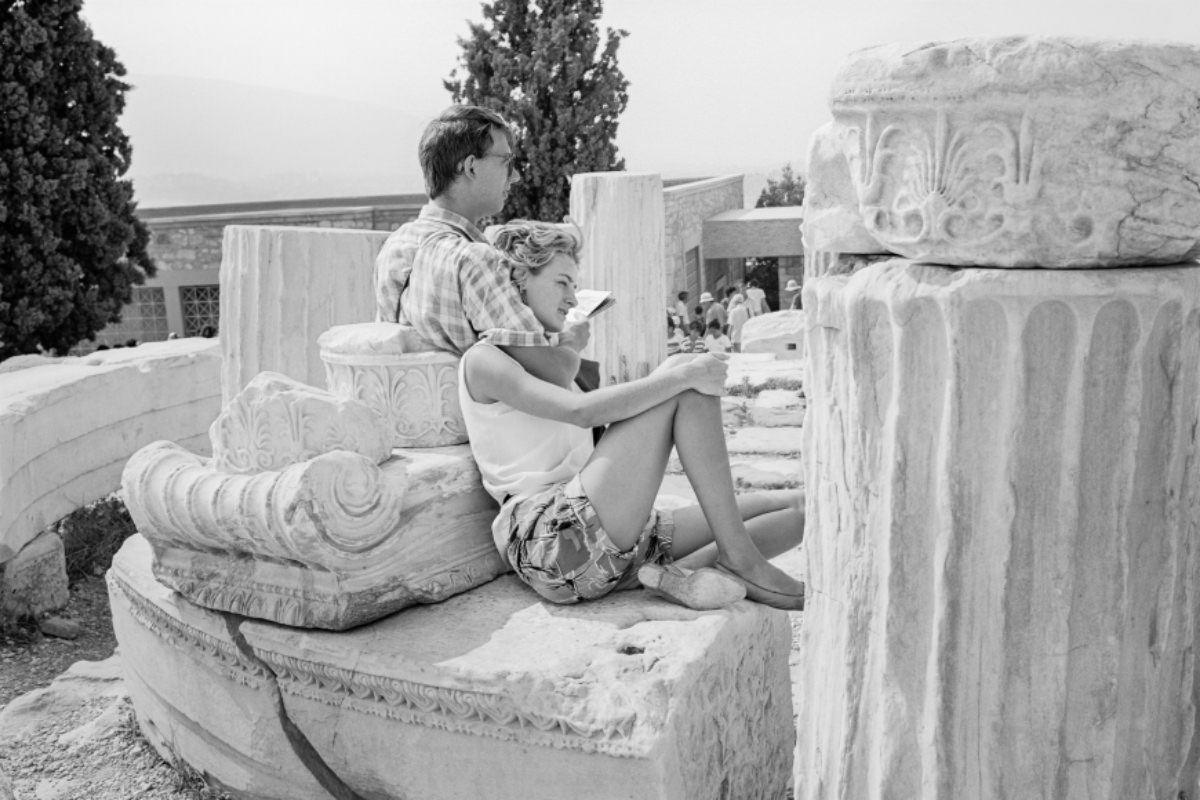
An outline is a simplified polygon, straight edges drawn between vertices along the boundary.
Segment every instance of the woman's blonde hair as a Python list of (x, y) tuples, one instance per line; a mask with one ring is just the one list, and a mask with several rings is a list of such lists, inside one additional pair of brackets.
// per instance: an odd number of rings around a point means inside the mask
[(521, 220), (514, 220), (496, 229), (492, 237), (493, 245), (502, 253), (505, 263), (510, 267), (522, 266), (532, 274), (536, 274), (558, 254), (565, 254), (577, 262), (582, 245), (582, 233), (573, 222), (560, 224)]

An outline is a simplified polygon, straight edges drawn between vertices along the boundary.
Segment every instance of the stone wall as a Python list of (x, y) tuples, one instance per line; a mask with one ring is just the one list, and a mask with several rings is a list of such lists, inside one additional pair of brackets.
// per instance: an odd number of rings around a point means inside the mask
[(173, 216), (146, 219), (151, 235), (149, 253), (161, 271), (215, 269), (220, 267), (223, 231), (226, 225), (289, 226), (377, 230), (392, 231), (404, 222), (416, 217), (420, 208), (419, 203), (390, 206), (369, 206), (341, 208), (285, 209), (256, 212), (240, 212), (204, 215)]
[[(707, 279), (701, 279), (699, 286), (689, 286), (686, 268), (686, 252), (701, 245), (704, 220), (724, 211), (743, 208), (743, 175), (732, 175), (689, 183), (664, 189), (664, 211), (666, 270), (666, 288), (668, 295), (664, 300), (664, 307), (674, 305), (677, 292), (687, 288), (693, 295), (690, 302), (694, 303), (700, 291), (711, 289), (715, 282), (715, 276), (707, 276), (703, 250), (700, 254), (700, 272)], [(727, 265), (718, 268), (723, 272)]]

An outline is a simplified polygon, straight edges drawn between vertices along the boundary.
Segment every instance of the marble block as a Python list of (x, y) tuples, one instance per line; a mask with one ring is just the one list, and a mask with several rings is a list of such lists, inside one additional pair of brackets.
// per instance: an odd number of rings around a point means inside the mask
[(774, 355), (776, 359), (789, 360), (803, 359), (805, 351), (804, 342), (804, 328), (805, 312), (801, 310), (785, 310), (754, 316), (743, 325), (741, 349), (742, 353), (769, 353)]
[(1008, 37), (868, 48), (853, 54), (834, 79), (830, 102), (836, 126), (823, 135), (841, 140), (866, 231), (886, 249), (910, 258), (941, 264), (1005, 267), (1068, 268), (1177, 263), (1200, 254), (1200, 51), (1200, 47), (1184, 44), (1054, 38)]
[(1195, 437), (1200, 425), (1200, 264), (1097, 270), (954, 269), (893, 259), (845, 276), (817, 278), (808, 287), (808, 415), (803, 428), (806, 494), (805, 574), (813, 591), (801, 636), (796, 797), (804, 800), (884, 797), (961, 800), (1086, 798), (1092, 800), (1193, 797), (1200, 777), (1200, 684), (1196, 681), (1200, 596), (1200, 472)]
[(458, 800), (475, 797), (497, 800), (606, 800), (622, 797), (716, 800), (720, 798), (782, 798), (786, 791), (794, 733), (787, 661), (791, 635), (786, 613), (743, 601), (723, 611), (697, 613), (633, 591), (577, 606), (552, 606), (509, 575), (435, 606), (418, 607), (345, 633), (302, 631), (202, 609), (162, 586), (151, 573), (149, 546), (140, 536), (126, 542), (108, 575), (116, 634), (125, 663), (128, 689), (143, 733), (166, 759), (180, 759), (238, 796), (315, 800), (333, 795), (312, 777), (315, 766), (356, 796)]
[(315, 344), (319, 335), (330, 327), (374, 318), (374, 261), (388, 234), (382, 231), (276, 226), (228, 225), (224, 230), (220, 279), (220, 342), (222, 353), (221, 385), (223, 405), (228, 403), (254, 376), (265, 371), (277, 372), (309, 385), (320, 386), (325, 373)]
[(482, 486), (468, 446), (408, 450), (379, 465), (361, 454), (337, 450), (279, 470), (248, 475), (224, 474), (207, 461), (168, 442), (157, 442), (135, 453), (124, 470), (122, 487), (128, 508), (139, 532), (154, 546), (157, 579), (199, 605), (296, 626), (339, 630), (359, 625), (417, 603), (435, 603), (489, 581), (507, 569), (492, 541), (490, 525), (497, 508)]
[(364, 403), (384, 419), (390, 447), (433, 447), (465, 443), (467, 436), (458, 400), (458, 356), (429, 346), (411, 327), (385, 322), (372, 322), (334, 326), (318, 338), (320, 356), (325, 365), (327, 386), (334, 395)]
[(571, 178), (570, 217), (582, 228), (580, 288), (613, 291), (616, 304), (592, 318), (590, 342), (581, 355), (599, 362), (601, 385), (611, 385), (645, 376), (665, 358), (667, 350), (662, 297), (668, 297), (665, 257), (664, 199), (661, 175), (613, 171), (575, 174)]
[(257, 376), (230, 401), (210, 429), (214, 467), (223, 472), (247, 474), (281, 469), (333, 450), (357, 452), (378, 465), (391, 456), (388, 431), (382, 418), (364, 403), (336, 396), (276, 373), (264, 372)]
[(66, 606), (70, 598), (63, 542), (56, 533), (45, 531), (24, 546), (12, 559), (0, 564), (0, 619), (15, 619), (22, 616), (37, 616), (45, 612), (60, 609)]

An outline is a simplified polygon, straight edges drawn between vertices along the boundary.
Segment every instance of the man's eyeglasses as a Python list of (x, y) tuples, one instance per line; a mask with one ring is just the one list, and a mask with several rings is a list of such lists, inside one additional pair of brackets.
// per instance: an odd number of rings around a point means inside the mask
[(510, 152), (511, 153), (487, 153), (480, 157), (483, 158), (488, 158), (493, 157), (502, 159), (504, 167), (505, 167), (509, 176), (513, 175), (515, 171), (515, 164), (514, 162), (515, 154)]

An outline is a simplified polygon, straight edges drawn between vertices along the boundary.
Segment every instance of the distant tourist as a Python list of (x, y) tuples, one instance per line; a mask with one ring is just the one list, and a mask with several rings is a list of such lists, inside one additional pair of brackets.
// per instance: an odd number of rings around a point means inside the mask
[(215, 326), (211, 325), (205, 325), (200, 332), (200, 336), (203, 338), (215, 338), (217, 334), (217, 330)]
[(755, 316), (769, 312), (769, 308), (766, 301), (766, 292), (758, 286), (754, 280), (748, 282), (748, 287), (746, 291), (747, 307), (750, 316)]
[[(647, 377), (587, 393), (554, 386), (534, 376), (485, 338), (467, 350), (459, 364), (458, 397), (471, 446), (486, 489), (501, 506), (491, 528), (497, 548), (520, 579), (542, 597), (554, 603), (576, 603), (640, 585), (691, 608), (719, 608), (743, 597), (793, 611), (803, 608), (804, 585), (766, 560), (799, 544), (803, 526), (802, 493), (795, 491), (735, 496), (722, 426), (721, 404), (727, 370), (724, 360), (707, 355), (668, 358)], [(545, 223), (520, 222), (500, 227), (494, 239), (527, 307), (548, 332), (561, 331), (565, 323), (564, 307), (574, 307), (582, 243), (576, 232)], [(654, 506), (673, 449), (702, 504), (673, 511)], [(594, 446), (588, 427), (608, 423), (605, 435)]]
[(739, 297), (734, 300), (729, 311), (729, 337), (732, 343), (732, 352), (739, 353), (742, 339), (742, 328), (751, 316), (749, 305), (749, 301)]
[(707, 332), (704, 338), (704, 344), (707, 352), (717, 354), (725, 354), (731, 352), (732, 348), (731, 340), (724, 332), (717, 320), (713, 320), (709, 323)]
[(686, 326), (690, 321), (687, 302), (689, 297), (689, 292), (685, 291), (680, 291), (677, 295), (677, 300), (674, 308), (677, 319), (676, 326)]
[(668, 356), (675, 355), (681, 352), (680, 347), (684, 339), (680, 327), (676, 324), (674, 316), (668, 316), (667, 323), (667, 352)]
[(721, 303), (715, 301), (713, 295), (708, 292), (703, 292), (700, 298), (701, 304), (704, 310), (704, 329), (706, 329), (709, 322), (715, 319), (719, 321), (720, 325), (723, 330), (727, 322), (727, 314), (725, 309)]
[(802, 310), (802, 304), (801, 285), (794, 279), (789, 279), (784, 291), (793, 294), (788, 307), (792, 310)]
[(680, 353), (703, 353), (707, 352), (704, 337), (705, 330), (704, 323), (699, 320), (693, 320), (689, 326), (687, 335), (682, 341), (680, 345)]

